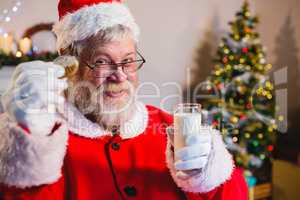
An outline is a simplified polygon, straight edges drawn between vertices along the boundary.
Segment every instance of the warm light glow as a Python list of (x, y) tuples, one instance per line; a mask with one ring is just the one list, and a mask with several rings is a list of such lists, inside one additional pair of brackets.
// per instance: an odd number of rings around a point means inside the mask
[(8, 22), (12, 19), (11, 18), (7, 16), (5, 19), (6, 22)]
[(265, 159), (265, 155), (263, 154), (261, 154), (260, 157), (260, 159), (263, 159), (261, 160)]
[(267, 97), (268, 99), (272, 99), (272, 95), (270, 94), (268, 94)]
[(232, 138), (233, 142), (237, 142), (238, 140), (238, 138), (236, 137), (234, 137)]
[(238, 122), (238, 118), (234, 116), (235, 117), (231, 117), (231, 121), (234, 123), (237, 123)]
[(18, 9), (15, 5), (12, 9), (13, 12), (16, 12)]
[(18, 57), (18, 58), (22, 57), (22, 52), (18, 51), (16, 53), (16, 57)]
[(219, 71), (215, 71), (215, 75), (218, 76), (222, 73)]
[(10, 55), (8, 54), (12, 51), (13, 43), (13, 37), (7, 33), (4, 33), (2, 37), (0, 34), (0, 50), (6, 54), (6, 55)]
[(26, 37), (24, 38), (19, 41), (19, 45), (20, 49), (23, 54), (27, 54), (31, 49), (32, 43), (30, 39)]

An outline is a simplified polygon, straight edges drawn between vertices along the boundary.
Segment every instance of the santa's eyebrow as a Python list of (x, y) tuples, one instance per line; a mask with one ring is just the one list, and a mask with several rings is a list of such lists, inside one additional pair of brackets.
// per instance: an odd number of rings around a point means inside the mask
[(96, 54), (97, 58), (99, 56), (103, 56), (107, 57), (111, 59), (110, 55), (104, 52), (98, 51), (97, 53), (97, 50), (94, 54), (94, 57)]
[(127, 53), (124, 57), (128, 56), (135, 53), (136, 52), (131, 52)]
[[(94, 55), (100, 56), (104, 56), (110, 59), (112, 59), (112, 58), (109, 54), (104, 52), (99, 51), (94, 53), (96, 54)], [(123, 57), (124, 58), (131, 55), (135, 53), (136, 52), (130, 52), (128, 53), (121, 57)]]
[[(96, 57), (103, 56), (107, 57), (107, 58), (112, 60), (112, 56), (111, 58), (110, 54), (106, 53), (106, 48), (101, 47), (99, 48), (93, 49), (90, 55), (90, 59), (92, 59)], [(135, 51), (132, 51), (127, 53), (123, 56), (122, 57), (124, 58), (132, 54), (135, 54)]]

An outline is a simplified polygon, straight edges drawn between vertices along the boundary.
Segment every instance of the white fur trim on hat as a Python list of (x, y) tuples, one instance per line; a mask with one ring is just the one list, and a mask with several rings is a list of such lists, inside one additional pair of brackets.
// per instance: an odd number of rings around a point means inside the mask
[(54, 25), (53, 30), (57, 37), (57, 50), (64, 49), (70, 46), (73, 42), (82, 40), (97, 34), (100, 30), (104, 30), (108, 28), (112, 27), (116, 25), (123, 25), (127, 27), (132, 31), (134, 39), (137, 43), (139, 34), (139, 28), (129, 10), (124, 4), (115, 2), (110, 3), (101, 3), (81, 8), (73, 13), (70, 13), (66, 15), (58, 22)]
[(205, 167), (203, 168), (201, 173), (194, 176), (186, 180), (179, 179), (176, 175), (176, 170), (174, 167), (174, 154), (171, 150), (171, 145), (169, 139), (168, 140), (166, 152), (167, 165), (170, 170), (172, 176), (177, 185), (185, 191), (188, 192), (194, 192), (205, 193), (210, 191), (216, 188), (230, 179), (234, 169), (234, 166), (231, 154), (227, 150), (221, 136), (217, 130), (212, 130), (212, 149), (208, 158), (208, 161)]
[(63, 164), (63, 160), (65, 155), (68, 135), (68, 132), (66, 126), (62, 124), (51, 136), (45, 136), (45, 134), (37, 133), (31, 131), (31, 134), (28, 134), (13, 121), (9, 119), (8, 113), (1, 113), (0, 118), (0, 182), (8, 186), (14, 186), (20, 188), (30, 187), (45, 184), (50, 184), (56, 182), (61, 176), (61, 168)]

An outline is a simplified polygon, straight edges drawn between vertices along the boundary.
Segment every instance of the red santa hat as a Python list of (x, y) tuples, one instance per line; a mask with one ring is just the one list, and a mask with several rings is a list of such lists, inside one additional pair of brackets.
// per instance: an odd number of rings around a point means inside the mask
[(132, 32), (135, 41), (138, 41), (139, 32), (139, 28), (134, 19), (131, 13), (127, 7), (119, 0), (60, 0), (58, 5), (58, 9), (60, 20), (54, 25), (53, 30), (57, 37), (57, 49), (59, 50), (68, 48), (73, 42), (82, 40), (97, 34), (100, 30), (104, 30), (108, 28), (112, 27), (116, 25), (122, 25), (129, 28)]

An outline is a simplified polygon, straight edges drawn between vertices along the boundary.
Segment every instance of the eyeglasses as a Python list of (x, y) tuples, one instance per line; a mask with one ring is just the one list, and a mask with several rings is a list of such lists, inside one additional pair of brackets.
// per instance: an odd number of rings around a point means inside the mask
[(137, 51), (137, 54), (140, 58), (136, 60), (132, 60), (125, 62), (116, 63), (109, 61), (101, 60), (103, 61), (97, 61), (96, 63), (92, 64), (90, 64), (86, 62), (83, 63), (92, 70), (94, 76), (97, 77), (103, 78), (107, 77), (111, 75), (115, 72), (117, 71), (118, 67), (122, 67), (122, 69), (125, 74), (129, 74), (137, 71), (141, 68), (146, 61), (142, 55)]

